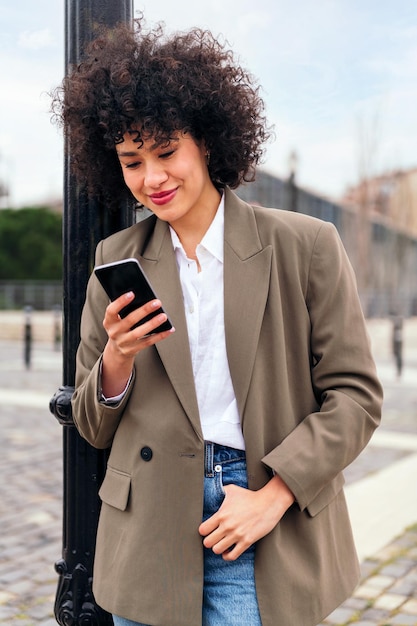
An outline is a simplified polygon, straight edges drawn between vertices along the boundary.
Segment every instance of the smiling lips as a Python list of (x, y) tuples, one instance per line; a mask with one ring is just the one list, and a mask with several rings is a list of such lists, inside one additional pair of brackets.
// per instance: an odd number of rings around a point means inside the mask
[(160, 206), (165, 204), (169, 202), (173, 199), (176, 194), (177, 190), (177, 188), (176, 188), (166, 191), (159, 192), (152, 194), (148, 195), (154, 204)]

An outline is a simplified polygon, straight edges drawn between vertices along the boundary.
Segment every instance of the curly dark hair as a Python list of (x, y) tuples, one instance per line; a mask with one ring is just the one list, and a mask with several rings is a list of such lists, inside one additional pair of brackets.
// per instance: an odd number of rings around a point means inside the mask
[(162, 24), (146, 31), (141, 18), (128, 25), (120, 25), (110, 30), (102, 30), (88, 48), (82, 62), (72, 69), (52, 95), (52, 110), (56, 120), (63, 126), (71, 159), (71, 170), (79, 181), (85, 184), (90, 193), (112, 207), (120, 206), (120, 200), (132, 197), (124, 182), (115, 147), (127, 130), (139, 123), (142, 138), (152, 138), (163, 143), (180, 131), (188, 131), (196, 141), (203, 141), (210, 154), (209, 171), (213, 183), (219, 188), (226, 186), (236, 188), (244, 181), (253, 180), (256, 166), (264, 155), (262, 145), (270, 136), (264, 113), (264, 104), (254, 77), (235, 62), (232, 51), (228, 50), (208, 31), (196, 28), (186, 32), (166, 35)]

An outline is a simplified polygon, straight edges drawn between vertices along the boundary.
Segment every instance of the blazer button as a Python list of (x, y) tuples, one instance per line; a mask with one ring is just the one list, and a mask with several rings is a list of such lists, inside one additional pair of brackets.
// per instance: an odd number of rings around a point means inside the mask
[(147, 462), (151, 460), (153, 455), (153, 453), (151, 448), (147, 446), (146, 446), (141, 449), (140, 454), (143, 460)]

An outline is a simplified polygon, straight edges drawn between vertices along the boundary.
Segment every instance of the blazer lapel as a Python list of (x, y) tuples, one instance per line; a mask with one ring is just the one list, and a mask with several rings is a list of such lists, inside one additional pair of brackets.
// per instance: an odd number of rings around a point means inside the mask
[(268, 295), (271, 268), (272, 246), (263, 247), (259, 236), (253, 209), (226, 188), (225, 206), (224, 288), (226, 343), (230, 371), (240, 413), (242, 419), (258, 345), (259, 335)]
[(155, 345), (177, 395), (195, 430), (199, 437), (203, 437), (201, 428), (190, 353), (186, 320), (184, 310), (182, 291), (168, 225), (157, 219), (154, 232), (141, 258), (141, 264), (163, 305), (175, 328), (175, 333), (167, 339)]

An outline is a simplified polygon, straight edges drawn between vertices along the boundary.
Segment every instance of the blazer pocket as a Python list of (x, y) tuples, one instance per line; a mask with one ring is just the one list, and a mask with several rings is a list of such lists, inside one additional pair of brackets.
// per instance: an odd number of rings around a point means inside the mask
[(325, 508), (337, 495), (342, 489), (345, 482), (344, 475), (340, 473), (325, 487), (321, 491), (307, 507), (306, 507), (309, 514), (313, 517)]
[(109, 505), (114, 507), (122, 511), (126, 510), (129, 498), (131, 485), (131, 478), (130, 474), (119, 471), (111, 467), (107, 467), (106, 475), (99, 491), (99, 495), (102, 501)]

